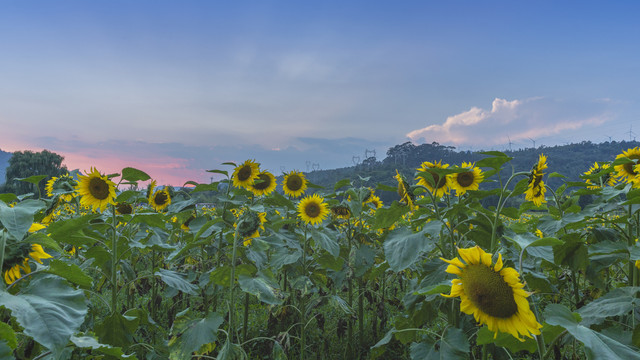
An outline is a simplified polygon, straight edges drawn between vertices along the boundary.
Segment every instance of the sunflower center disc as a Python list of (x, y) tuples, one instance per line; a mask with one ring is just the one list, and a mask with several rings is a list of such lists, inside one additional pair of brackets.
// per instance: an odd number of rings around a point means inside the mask
[(633, 176), (637, 175), (637, 173), (634, 169), (634, 168), (636, 164), (633, 162), (628, 162), (623, 165), (624, 168), (627, 173), (632, 175)]
[(439, 189), (446, 185), (446, 178), (444, 177), (441, 178), (439, 175), (434, 172), (430, 171), (428, 171), (431, 175), (433, 177), (433, 181), (436, 189)]
[(237, 176), (239, 181), (244, 181), (248, 180), (251, 176), (252, 172), (252, 170), (250, 166), (244, 166), (238, 171), (238, 175)]
[(167, 202), (168, 198), (165, 192), (163, 191), (157, 192), (154, 198), (155, 203), (160, 206), (164, 205)]
[(287, 180), (287, 188), (292, 191), (299, 191), (302, 185), (302, 181), (300, 177), (296, 176), (289, 176)]
[(264, 190), (268, 188), (271, 182), (271, 180), (269, 176), (265, 174), (260, 174), (258, 177), (261, 182), (254, 184), (253, 187), (258, 190)]
[(457, 177), (457, 181), (460, 186), (464, 187), (468, 187), (473, 184), (474, 180), (474, 176), (473, 172), (465, 172), (463, 173), (459, 173)]
[(109, 186), (106, 181), (100, 178), (91, 178), (89, 185), (89, 190), (92, 196), (98, 200), (102, 200), (106, 199), (109, 195)]
[(501, 275), (490, 268), (483, 264), (471, 264), (465, 268), (461, 277), (463, 283), (463, 287), (466, 294), (477, 308), (489, 315), (498, 318), (509, 318), (517, 312), (517, 305), (514, 298), (513, 291), (509, 284), (505, 282)]
[(311, 218), (315, 218), (319, 216), (320, 214), (320, 208), (318, 204), (314, 203), (309, 203), (305, 208), (305, 212), (307, 216)]

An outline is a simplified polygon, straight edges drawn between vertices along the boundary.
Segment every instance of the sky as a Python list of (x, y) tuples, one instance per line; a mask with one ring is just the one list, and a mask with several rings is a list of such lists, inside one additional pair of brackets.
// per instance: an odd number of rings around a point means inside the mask
[(640, 20), (640, 1), (561, 1), (259, 1), (225, 2), (210, 1), (118, 0), (0, 0), (0, 150), (9, 151), (48, 149), (65, 157), (64, 164), (70, 169), (88, 170), (93, 166), (103, 173), (119, 172), (123, 167), (135, 167), (148, 173), (161, 184), (180, 186), (187, 181), (210, 182), (210, 169), (233, 169), (221, 163), (254, 159), (277, 176), (284, 171), (340, 168), (353, 165), (354, 155), (362, 159), (374, 149), (378, 160), (383, 160), (389, 147), (409, 141), (419, 144), (436, 142), (463, 150), (488, 150), (561, 145), (570, 142), (624, 140), (640, 135)]

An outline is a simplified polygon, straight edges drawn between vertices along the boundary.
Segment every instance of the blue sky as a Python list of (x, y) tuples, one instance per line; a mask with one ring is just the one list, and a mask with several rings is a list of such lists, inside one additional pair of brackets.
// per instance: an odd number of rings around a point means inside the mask
[[(389, 147), (410, 140), (419, 143), (435, 141), (467, 150), (505, 149), (510, 138), (515, 146), (552, 145), (589, 140), (596, 142), (629, 139), (628, 131), (640, 114), (639, 92), (640, 24), (637, 20), (640, 4), (634, 1), (602, 2), (577, 1), (555, 2), (488, 1), (484, 2), (262, 1), (229, 3), (206, 1), (0, 1), (0, 134), (0, 150), (47, 149), (64, 155), (66, 166), (83, 170), (93, 166), (110, 173), (130, 165), (146, 171), (163, 183), (178, 185), (186, 180), (209, 181), (207, 169), (220, 168), (220, 162), (254, 159), (276, 174), (295, 169), (306, 171), (307, 160), (325, 169), (352, 165), (353, 154), (363, 158), (366, 149), (374, 149), (381, 159)], [(640, 133), (640, 121), (634, 131)]]

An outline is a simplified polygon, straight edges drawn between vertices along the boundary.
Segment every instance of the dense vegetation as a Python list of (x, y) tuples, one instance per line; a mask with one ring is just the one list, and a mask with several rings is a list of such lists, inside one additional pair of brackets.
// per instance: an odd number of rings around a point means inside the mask
[[(390, 168), (382, 177), (394, 182), (370, 186), (372, 178), (341, 179), (328, 183), (292, 172), (280, 180), (251, 161), (210, 172), (222, 175), (222, 180), (206, 184), (191, 183), (189, 189), (160, 188), (141, 170), (129, 168), (108, 176), (95, 169), (78, 176), (59, 175), (47, 182), (44, 193), (0, 194), (0, 260), (4, 282), (0, 286), (0, 357), (24, 359), (377, 359), (640, 359), (640, 272), (640, 147), (626, 149), (584, 169), (591, 172), (575, 180), (552, 173), (553, 152), (532, 156), (528, 165), (497, 151), (454, 160), (476, 164), (460, 166), (430, 159), (395, 172), (396, 163), (379, 164)], [(38, 189), (46, 176), (42, 174), (20, 180)], [(380, 201), (387, 193), (398, 200)], [(424, 147), (447, 151), (435, 143)], [(482, 205), (491, 197), (493, 206)]]

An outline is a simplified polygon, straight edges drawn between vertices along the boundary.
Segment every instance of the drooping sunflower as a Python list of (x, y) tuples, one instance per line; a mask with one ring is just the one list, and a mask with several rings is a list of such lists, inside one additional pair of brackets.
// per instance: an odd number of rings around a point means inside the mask
[(625, 151), (621, 154), (617, 155), (616, 159), (627, 157), (630, 161), (619, 165), (615, 165), (614, 168), (620, 181), (624, 181), (633, 184), (633, 188), (640, 187), (640, 173), (638, 170), (640, 167), (640, 147), (634, 147), (636, 148), (629, 149)]
[(77, 193), (81, 196), (80, 203), (85, 206), (90, 207), (94, 210), (99, 209), (102, 211), (106, 208), (108, 204), (115, 204), (114, 200), (116, 196), (115, 189), (116, 185), (105, 175), (101, 175), (98, 170), (92, 167), (90, 172), (78, 176), (79, 180), (76, 186)]
[(313, 225), (322, 223), (324, 219), (329, 213), (328, 204), (324, 202), (324, 198), (317, 195), (318, 194), (313, 194), (313, 196), (308, 196), (300, 200), (300, 201), (297, 207), (298, 212), (298, 216), (307, 224), (311, 223)]
[(545, 155), (541, 154), (537, 163), (533, 166), (531, 171), (529, 177), (528, 187), (525, 193), (525, 198), (527, 201), (531, 201), (537, 206), (541, 206), (541, 204), (546, 202), (545, 195), (546, 191), (546, 187), (543, 178), (544, 174), (543, 170), (547, 168), (546, 160), (547, 160)]
[(449, 194), (451, 183), (451, 175), (441, 176), (431, 169), (443, 169), (448, 168), (449, 164), (441, 164), (441, 161), (436, 162), (423, 162), (420, 167), (415, 170), (421, 172), (426, 172), (433, 178), (428, 180), (426, 178), (421, 176), (417, 176), (418, 184), (423, 186), (433, 193), (435, 197), (440, 198), (445, 194)]
[(301, 196), (307, 188), (307, 181), (303, 173), (295, 171), (291, 171), (284, 176), (283, 183), (283, 189), (285, 194), (291, 197), (296, 198)]
[(408, 183), (404, 177), (399, 173), (396, 168), (396, 175), (393, 177), (398, 181), (397, 192), (400, 198), (400, 203), (406, 203), (409, 207), (412, 212), (416, 208), (414, 204), (415, 197), (413, 193), (410, 191), (410, 187)]
[(440, 258), (449, 264), (445, 272), (459, 276), (452, 280), (451, 294), (440, 294), (446, 297), (461, 297), (460, 311), (473, 316), (479, 324), (486, 324), (489, 330), (495, 333), (495, 338), (498, 332), (508, 333), (522, 341), (521, 336), (541, 335), (540, 329), (542, 326), (537, 321), (526, 298), (531, 294), (523, 290), (524, 285), (520, 282), (518, 273), (515, 269), (503, 266), (502, 256), (499, 254), (496, 264), (492, 264), (492, 254), (487, 253), (478, 246), (457, 250), (462, 261), (457, 257), (451, 260)]
[(7, 284), (11, 284), (12, 283), (21, 277), (21, 271), (27, 274), (31, 272), (31, 268), (29, 265), (29, 258), (41, 264), (42, 264), (42, 260), (53, 257), (45, 252), (41, 245), (37, 244), (30, 244), (23, 242), (6, 248), (5, 259), (4, 263), (2, 265), (4, 279)]
[[(587, 171), (583, 173), (590, 178), (585, 179), (585, 183), (589, 186), (586, 187), (593, 190), (598, 189), (606, 185), (610, 186), (614, 186), (616, 184), (617, 180), (608, 169), (610, 169), (610, 164), (606, 163), (601, 164), (595, 161), (594, 165)], [(590, 175), (598, 175), (596, 178), (592, 179)]]
[[(148, 201), (150, 205), (156, 210), (154, 211), (160, 212), (171, 204), (171, 197), (169, 192), (166, 188), (162, 190), (158, 190), (154, 192), (150, 191), (152, 195), (149, 195)], [(152, 182), (151, 191), (155, 186), (155, 181)]]
[(459, 173), (455, 173), (451, 175), (451, 180), (450, 184), (452, 188), (456, 190), (456, 195), (459, 196), (463, 195), (467, 191), (474, 191), (479, 189), (479, 184), (483, 181), (484, 177), (482, 170), (477, 167), (476, 168), (474, 163), (463, 162), (461, 167), (469, 170), (464, 172)]
[(258, 163), (252, 160), (247, 160), (242, 164), (237, 166), (234, 170), (232, 176), (233, 186), (240, 187), (249, 188), (258, 177), (259, 172), (260, 172)]
[(121, 215), (133, 214), (133, 208), (131, 204), (122, 202), (120, 202), (116, 204), (116, 214)]
[(244, 237), (243, 246), (247, 246), (251, 245), (253, 239), (259, 236), (261, 231), (264, 231), (265, 229), (263, 224), (266, 222), (266, 213), (264, 212), (258, 213), (252, 212), (253, 214), (257, 215), (257, 221), (253, 226), (254, 230), (251, 234), (251, 231), (248, 231), (249, 235), (245, 235)]
[[(46, 192), (47, 196), (52, 197), (56, 195), (60, 192), (72, 192), (77, 183), (69, 174), (65, 174), (58, 177), (52, 177), (47, 183), (45, 187)], [(71, 193), (65, 193), (60, 195), (61, 199), (68, 202), (72, 200), (73, 196)]]
[(342, 219), (347, 219), (351, 216), (351, 212), (348, 206), (347, 206), (341, 204), (333, 206), (330, 210), (332, 214), (337, 218)]
[(261, 171), (258, 175), (258, 177), (255, 182), (248, 187), (248, 188), (254, 195), (259, 196), (264, 195), (268, 195), (275, 190), (277, 185), (276, 180), (274, 175), (267, 171)]

